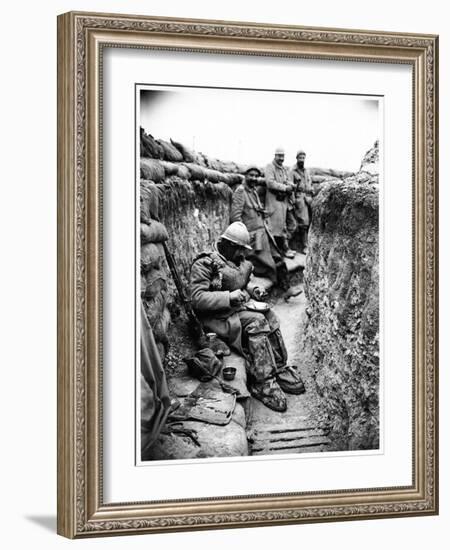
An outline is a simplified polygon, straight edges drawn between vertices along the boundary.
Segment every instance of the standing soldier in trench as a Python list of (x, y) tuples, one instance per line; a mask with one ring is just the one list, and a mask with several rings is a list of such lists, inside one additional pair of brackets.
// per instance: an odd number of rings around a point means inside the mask
[(299, 394), (306, 390), (296, 367), (287, 365), (287, 353), (277, 317), (269, 307), (263, 311), (255, 311), (251, 298), (259, 299), (264, 292), (252, 282), (253, 265), (245, 257), (245, 252), (250, 250), (250, 236), (244, 224), (240, 222), (234, 222), (224, 231), (212, 251), (201, 253), (194, 261), (191, 269), (190, 284), (191, 302), (195, 312), (206, 331), (215, 333), (238, 352), (245, 357), (250, 393), (268, 407), (283, 413), (287, 407), (285, 392)]
[(292, 194), (294, 187), (289, 170), (283, 165), (285, 157), (285, 152), (283, 148), (276, 148), (274, 156), (274, 160), (266, 166), (265, 173), (265, 178), (267, 190), (266, 199), (266, 208), (270, 217), (269, 222), (272, 233), (280, 250), (286, 258), (293, 258), (296, 253), (289, 248), (289, 239), (291, 235), (295, 230), (295, 218), (293, 213)]
[(262, 172), (255, 166), (250, 166), (245, 173), (245, 181), (234, 192), (232, 199), (230, 222), (243, 222), (250, 235), (250, 243), (252, 250), (248, 253), (247, 258), (254, 266), (254, 275), (262, 277), (266, 277), (286, 292), (284, 296), (286, 300), (303, 292), (300, 287), (290, 287), (287, 267), (277, 243), (268, 226), (267, 218), (268, 216), (257, 190), (258, 178), (263, 176)]
[(311, 207), (313, 195), (313, 189), (311, 176), (307, 168), (305, 168), (305, 163), (306, 153), (302, 150), (298, 150), (296, 157), (297, 163), (292, 167), (291, 174), (294, 186), (294, 209), (300, 240), (300, 251), (304, 254), (306, 253), (308, 232), (311, 221)]

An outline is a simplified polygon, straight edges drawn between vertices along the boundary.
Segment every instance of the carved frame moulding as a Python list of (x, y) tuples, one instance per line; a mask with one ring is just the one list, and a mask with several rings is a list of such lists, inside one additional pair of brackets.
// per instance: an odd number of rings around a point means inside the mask
[[(437, 119), (438, 115), (438, 37), (433, 35), (300, 27), (296, 26), (72, 12), (58, 16), (58, 533), (71, 538), (95, 536), (289, 524), (296, 523), (438, 514), (438, 371), (438, 281), (437, 277), (438, 229)], [(413, 296), (411, 357), (413, 367), (411, 392), (413, 396), (411, 485), (368, 488), (251, 494), (233, 496), (167, 500), (153, 500), (150, 487), (146, 502), (104, 502), (103, 451), (103, 273), (103, 186), (102, 121), (103, 52), (106, 48), (139, 49), (151, 56), (154, 51), (193, 52), (203, 55), (238, 55), (268, 57), (281, 61), (287, 58), (343, 62), (404, 64), (412, 68), (412, 116), (413, 138), (411, 195)]]

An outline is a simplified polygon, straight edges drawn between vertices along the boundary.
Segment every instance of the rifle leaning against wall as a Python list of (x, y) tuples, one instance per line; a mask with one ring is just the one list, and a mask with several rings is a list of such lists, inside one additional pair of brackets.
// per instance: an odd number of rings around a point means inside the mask
[(195, 338), (199, 340), (205, 340), (205, 334), (202, 326), (192, 307), (192, 305), (184, 290), (174, 259), (166, 243), (167, 242), (162, 242), (167, 262), (173, 278), (176, 287), (189, 321), (189, 326)]

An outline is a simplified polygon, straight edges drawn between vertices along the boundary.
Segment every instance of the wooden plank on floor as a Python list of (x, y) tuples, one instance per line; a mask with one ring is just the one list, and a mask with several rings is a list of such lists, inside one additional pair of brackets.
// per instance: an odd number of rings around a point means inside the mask
[(290, 441), (306, 439), (312, 437), (323, 437), (327, 434), (321, 429), (310, 429), (308, 430), (290, 430), (283, 433), (262, 432), (258, 432), (254, 434), (249, 434), (249, 439), (255, 441), (261, 442), (282, 441)]
[(252, 445), (252, 450), (255, 451), (263, 448), (272, 450), (279, 449), (287, 449), (294, 448), (307, 447), (315, 445), (329, 444), (329, 439), (324, 436), (311, 436), (313, 437), (290, 439), (292, 440), (267, 440), (263, 441), (257, 440)]

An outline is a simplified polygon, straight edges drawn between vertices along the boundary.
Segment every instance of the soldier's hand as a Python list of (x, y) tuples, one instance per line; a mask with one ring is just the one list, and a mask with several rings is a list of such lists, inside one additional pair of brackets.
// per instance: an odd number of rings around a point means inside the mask
[(245, 302), (247, 297), (246, 296), (246, 295), (242, 290), (238, 289), (237, 290), (231, 291), (230, 294), (230, 303), (232, 306), (239, 305)]
[(289, 194), (293, 192), (294, 188), (295, 187), (291, 184), (287, 184), (286, 187), (286, 192)]
[(267, 295), (267, 291), (261, 288), (257, 287), (253, 290), (253, 294), (256, 300), (263, 300)]

